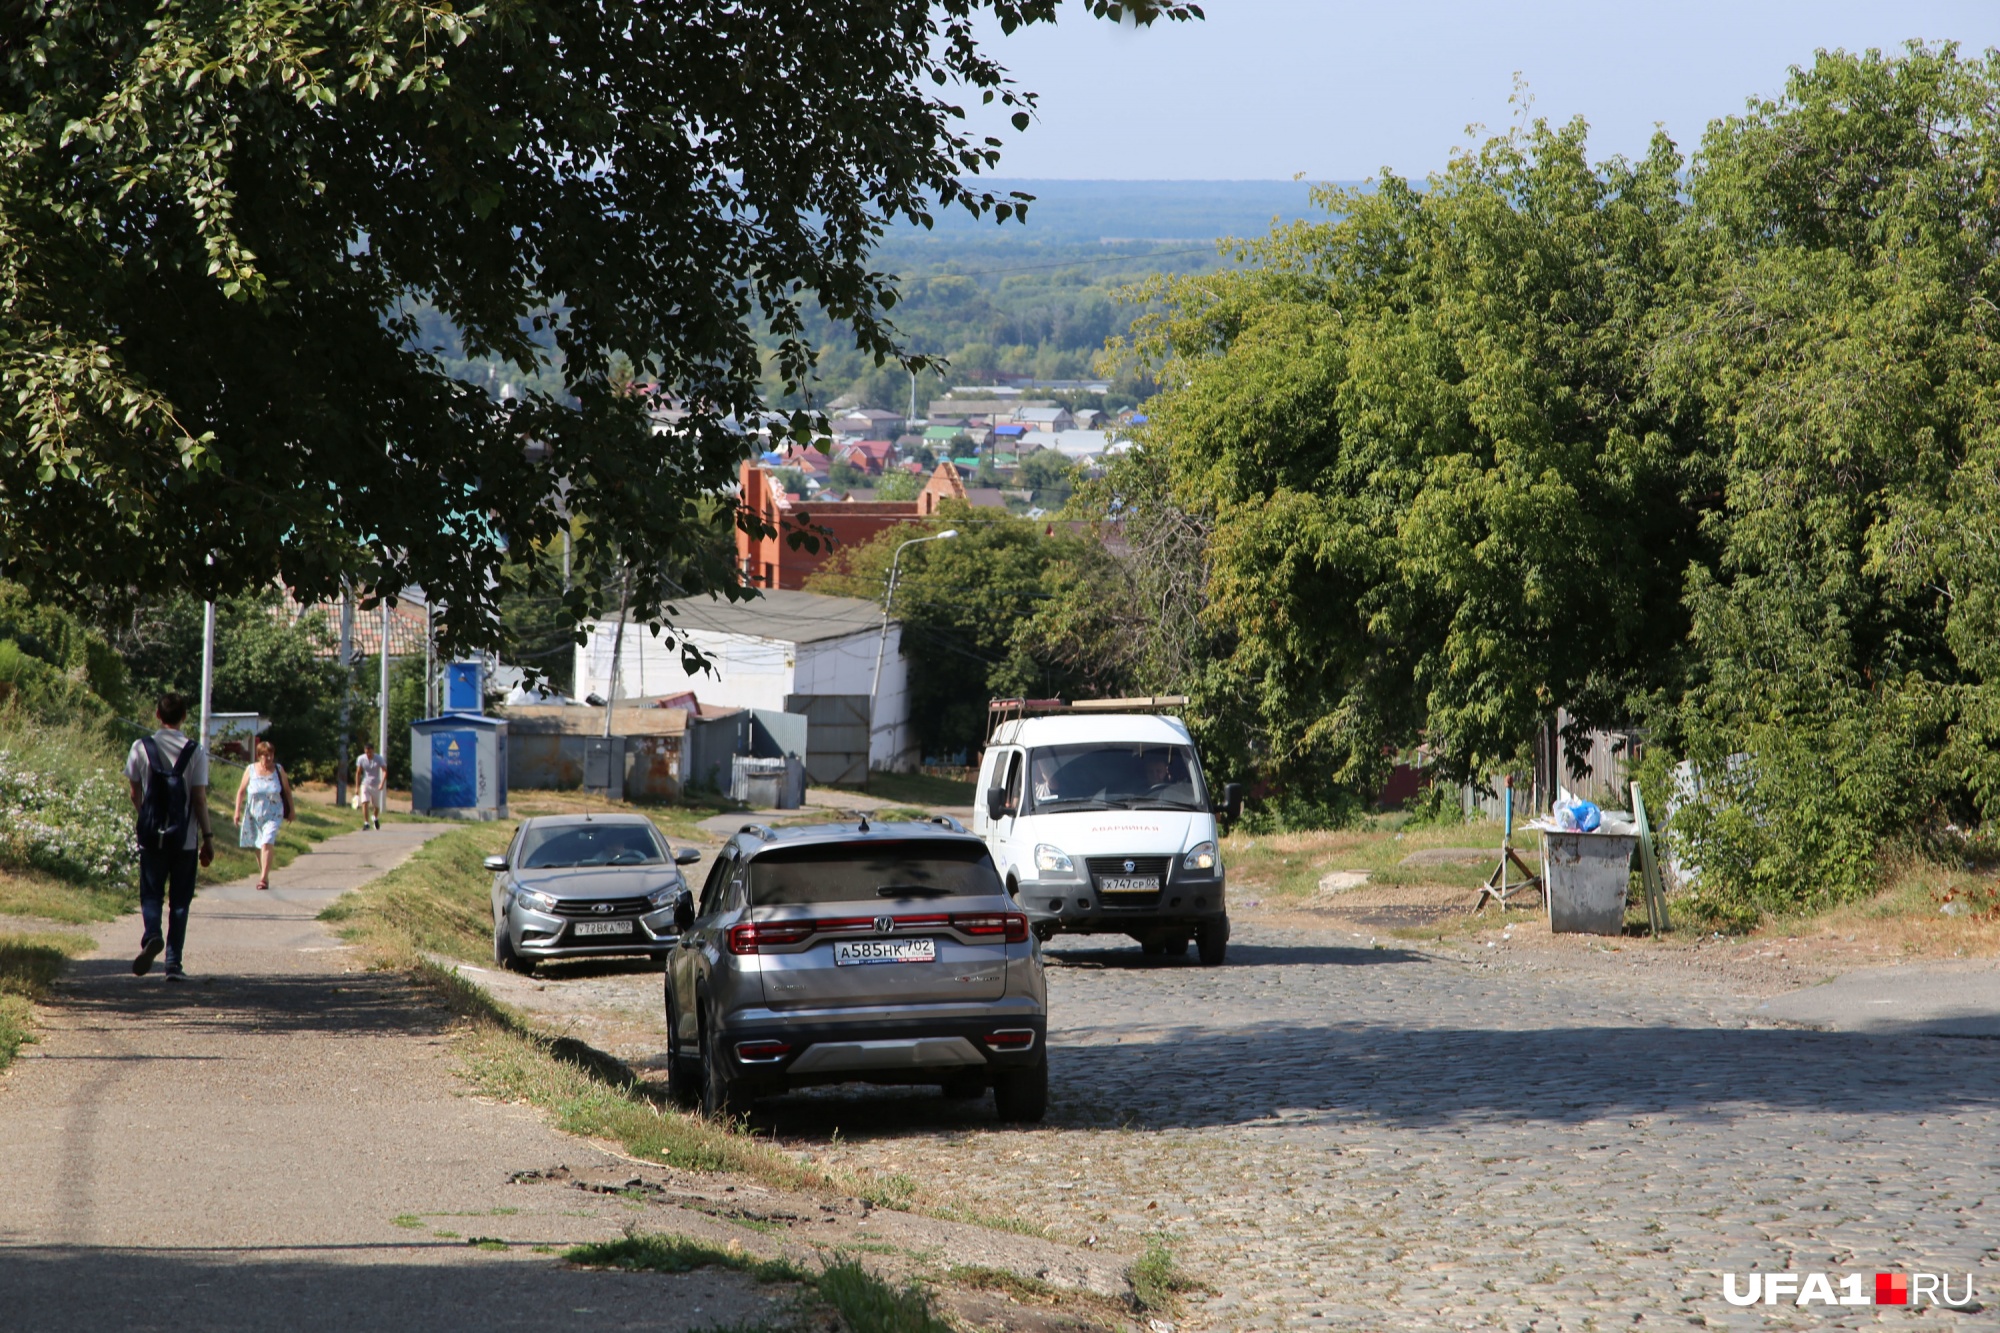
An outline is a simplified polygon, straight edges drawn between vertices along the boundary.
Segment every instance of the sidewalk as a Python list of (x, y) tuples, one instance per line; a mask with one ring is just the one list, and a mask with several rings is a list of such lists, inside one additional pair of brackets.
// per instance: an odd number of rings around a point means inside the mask
[[(276, 873), (269, 893), (242, 883), (202, 891), (189, 924), (186, 983), (130, 974), (140, 932), (136, 915), (93, 931), (108, 947), (77, 962), (45, 1013), (45, 1029), (0, 1082), (6, 1188), (0, 1191), (0, 1253), (7, 1328), (221, 1329), (423, 1327), (429, 1330), (575, 1328), (581, 1312), (602, 1328), (684, 1328), (768, 1317), (768, 1295), (737, 1275), (706, 1271), (680, 1278), (573, 1271), (528, 1247), (615, 1238), (631, 1213), (616, 1197), (510, 1186), (510, 1173), (555, 1167), (620, 1170), (619, 1159), (547, 1128), (534, 1110), (473, 1099), (453, 1072), (444, 1015), (395, 975), (367, 973), (314, 917), (334, 897), (387, 871), (448, 826), (406, 824), (333, 838)], [(509, 1241), (504, 1252), (470, 1248), (471, 1236)]]

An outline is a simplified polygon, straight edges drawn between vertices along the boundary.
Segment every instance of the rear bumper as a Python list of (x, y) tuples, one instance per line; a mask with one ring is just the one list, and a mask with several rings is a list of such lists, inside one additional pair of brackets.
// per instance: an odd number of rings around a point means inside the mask
[[(1045, 1060), (1046, 1018), (1038, 1007), (1000, 1002), (979, 1016), (856, 1019), (828, 1017), (805, 1020), (749, 1011), (724, 1026), (719, 1035), (732, 1078), (773, 1092), (786, 1088), (851, 1081), (897, 1084), (937, 1083), (953, 1077), (1034, 1066)], [(781, 1042), (787, 1049), (748, 1060), (738, 1055), (739, 1043)], [(1025, 1047), (1002, 1049), (990, 1040), (995, 1033), (1033, 1034)]]

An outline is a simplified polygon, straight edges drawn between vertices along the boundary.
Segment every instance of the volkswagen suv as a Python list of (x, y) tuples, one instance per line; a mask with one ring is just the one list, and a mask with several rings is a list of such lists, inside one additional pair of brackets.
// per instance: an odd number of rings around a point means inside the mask
[(984, 843), (951, 820), (871, 824), (863, 822), (778, 829), (748, 824), (729, 841), (711, 868), (697, 901), (690, 893), (675, 903), (680, 937), (664, 968), (671, 1085), (684, 1102), (724, 1116), (745, 1110), (754, 1099), (799, 1087), (848, 1081), (937, 1085), (950, 1097), (972, 1100), (991, 1088), (1001, 1120), (1040, 1121), (1047, 1103), (1046, 994), (1040, 951), (1026, 917), (1008, 897)]

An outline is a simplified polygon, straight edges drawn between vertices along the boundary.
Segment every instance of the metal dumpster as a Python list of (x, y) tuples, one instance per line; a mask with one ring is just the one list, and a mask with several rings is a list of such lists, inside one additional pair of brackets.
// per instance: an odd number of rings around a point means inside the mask
[(1613, 831), (1577, 832), (1542, 829), (1542, 871), (1549, 924), (1553, 933), (1588, 933), (1615, 936), (1623, 932), (1630, 884), (1630, 866), (1638, 841), (1636, 832)]

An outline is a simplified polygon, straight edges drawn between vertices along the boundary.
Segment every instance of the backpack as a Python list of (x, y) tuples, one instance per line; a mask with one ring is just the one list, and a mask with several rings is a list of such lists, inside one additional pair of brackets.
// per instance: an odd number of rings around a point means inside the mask
[(149, 762), (149, 778), (137, 816), (137, 838), (142, 850), (184, 851), (192, 810), (184, 774), (198, 746), (191, 740), (185, 743), (171, 769), (166, 765), (156, 741), (150, 736), (142, 739)]

